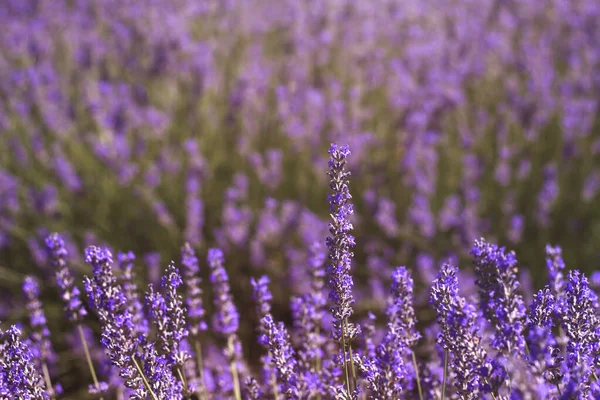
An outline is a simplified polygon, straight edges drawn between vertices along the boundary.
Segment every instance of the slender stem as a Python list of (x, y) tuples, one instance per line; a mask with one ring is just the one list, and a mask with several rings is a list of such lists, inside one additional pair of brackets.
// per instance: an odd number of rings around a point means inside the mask
[[(320, 375), (321, 367), (321, 359), (319, 354), (317, 352), (315, 359), (315, 370), (318, 375)], [(315, 330), (316, 336), (319, 336), (320, 332), (320, 328), (317, 326)], [(316, 400), (321, 400), (321, 395), (319, 392), (316, 396)]]
[(416, 378), (418, 391), (420, 400), (423, 400), (423, 396), (422, 391), (420, 379), (418, 367), (415, 354), (413, 350), (412, 352), (412, 358), (415, 372), (415, 376)]
[(357, 385), (356, 372), (354, 361), (352, 348), (351, 344), (348, 345), (349, 351), (350, 364), (351, 366), (352, 376), (353, 386), (353, 390), (356, 390)]
[(276, 376), (271, 370), (271, 384), (273, 388), (273, 396), (275, 400), (278, 400), (279, 398), (279, 389), (277, 383)]
[(444, 353), (444, 365), (443, 380), (442, 387), (441, 400), (445, 400), (446, 386), (447, 373), (448, 365), (448, 354), (447, 349)]
[[(49, 374), (48, 368), (46, 362), (42, 362), (42, 370), (45, 383), (48, 392), (53, 393), (53, 389), (52, 386), (51, 380)], [(54, 394), (52, 396), (53, 399), (55, 397)]]
[(231, 372), (233, 381), (234, 396), (236, 400), (241, 400), (241, 395), (239, 381), (238, 372), (235, 359), (233, 360), (230, 365)]
[[(356, 372), (353, 355), (352, 346), (350, 343), (348, 345), (351, 368), (353, 381), (353, 390), (355, 390), (357, 386)], [(346, 318), (345, 320), (346, 330), (348, 330), (349, 326), (348, 319)]]
[(187, 393), (188, 386), (187, 385), (187, 381), (180, 365), (177, 367), (177, 371), (179, 378), (183, 385), (184, 391), (185, 392)]
[(346, 352), (345, 335), (344, 323), (342, 325), (341, 339), (342, 345), (343, 359), (344, 363), (345, 377), (347, 389), (348, 394), (349, 398), (352, 398), (352, 394), (350, 386), (350, 381), (348, 367)]
[(196, 360), (199, 377), (200, 383), (199, 387), (201, 399), (206, 400), (207, 396), (205, 389), (204, 376), (204, 371), (202, 353), (201, 343), (198, 339), (194, 341), (196, 356)]
[(133, 355), (131, 358), (138, 372), (138, 373), (142, 379), (145, 386), (154, 400), (159, 400), (155, 393), (154, 392), (142, 370), (135, 357)]
[(562, 397), (562, 392), (560, 388), (559, 383), (556, 383), (556, 387), (558, 391), (560, 397)]
[[(99, 390), (100, 386), (98, 380), (93, 364), (83, 330), (82, 326), (83, 325), (79, 324), (77, 325), (78, 329), (80, 338), (84, 351), (90, 372), (92, 376), (94, 387)], [(99, 400), (103, 400), (102, 396)]]

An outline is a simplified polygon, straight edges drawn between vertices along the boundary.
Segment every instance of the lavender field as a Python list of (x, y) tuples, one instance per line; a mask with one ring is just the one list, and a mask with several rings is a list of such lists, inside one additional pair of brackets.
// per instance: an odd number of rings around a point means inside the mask
[(253, 0), (1, 0), (0, 5), (0, 400), (417, 399), (559, 399), (600, 399), (600, 0)]

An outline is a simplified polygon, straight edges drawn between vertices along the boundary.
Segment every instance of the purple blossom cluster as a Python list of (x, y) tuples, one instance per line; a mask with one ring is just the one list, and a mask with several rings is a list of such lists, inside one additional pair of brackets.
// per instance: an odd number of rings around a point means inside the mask
[[(251, 280), (259, 334), (254, 339), (264, 350), (258, 361), (246, 357), (246, 343), (240, 339), (240, 329), (246, 316), (238, 311), (222, 249), (212, 248), (207, 251), (206, 264), (214, 306), (206, 310), (200, 276), (201, 264), (191, 243), (185, 243), (181, 250), (182, 275), (175, 262), (168, 263), (157, 287), (151, 282), (143, 295), (137, 285), (135, 256), (132, 252), (118, 253), (116, 263), (110, 248), (90, 245), (83, 256), (92, 273), (82, 279), (88, 306), (80, 302), (78, 285), (73, 277), (61, 234), (50, 234), (47, 241), (49, 268), (53, 268), (68, 322), (75, 325), (90, 372), (89, 398), (150, 400), (233, 399), (467, 399), (539, 398), (544, 399), (592, 399), (600, 395), (599, 298), (587, 277), (578, 270), (567, 271), (560, 247), (546, 246), (548, 284), (526, 300), (515, 253), (481, 238), (474, 241), (471, 251), (475, 273), (460, 272), (453, 257), (443, 263), (433, 282), (415, 282), (410, 267), (390, 268), (384, 304), (370, 304), (365, 320), (355, 310), (359, 304), (353, 295), (352, 212), (348, 167), (349, 147), (332, 144), (330, 150), (330, 235), (306, 248), (307, 260), (303, 278), (309, 282), (303, 294), (290, 298), (291, 324), (275, 316), (271, 280), (266, 276)], [(0, 332), (0, 394), (3, 399), (69, 399), (60, 382), (63, 378), (56, 366), (66, 361), (53, 353), (53, 340), (40, 296), (41, 285), (30, 275), (23, 282), (24, 303), (29, 317), (24, 325), (13, 325)], [(418, 293), (423, 289), (429, 293), (429, 308), (418, 309)], [(87, 326), (99, 325), (100, 340), (96, 339)], [(377, 324), (378, 315), (384, 316), (384, 324)], [(433, 311), (434, 321), (426, 319)]]
[[(482, 236), (515, 249), (524, 265), (535, 266), (539, 246), (560, 241), (575, 265), (595, 265), (599, 212), (594, 206), (600, 195), (598, 108), (600, 101), (600, 56), (597, 0), (512, 2), (458, 0), (441, 6), (434, 0), (313, 1), (299, 4), (293, 0), (259, 0), (250, 7), (243, 1), (231, 0), (218, 5), (190, 0), (153, 0), (150, 5), (119, 1), (7, 0), (0, 11), (0, 138), (0, 258), (23, 266), (25, 274), (44, 276), (48, 273), (43, 241), (50, 232), (60, 231), (77, 267), (88, 244), (133, 250), (138, 258), (157, 266), (137, 278), (160, 284), (158, 259), (171, 260), (185, 241), (203, 256), (210, 247), (222, 248), (232, 271), (243, 271), (243, 279), (233, 280), (232, 289), (249, 298), (248, 277), (266, 274), (293, 287), (293, 296), (302, 296), (309, 281), (298, 282), (308, 261), (307, 247), (324, 236), (329, 222), (324, 203), (326, 158), (315, 150), (342, 139), (352, 145), (351, 168), (357, 173), (355, 198), (351, 200), (355, 241), (366, 244), (356, 251), (357, 262), (370, 268), (369, 283), (355, 284), (353, 295), (358, 302), (376, 286), (381, 291), (390, 275), (382, 265), (414, 265), (420, 255), (439, 261), (450, 255), (466, 258), (473, 240)], [(414, 280), (431, 280), (436, 271), (420, 269)], [(14, 275), (0, 282), (1, 290), (23, 277)], [(285, 303), (288, 298), (274, 290), (274, 303)]]

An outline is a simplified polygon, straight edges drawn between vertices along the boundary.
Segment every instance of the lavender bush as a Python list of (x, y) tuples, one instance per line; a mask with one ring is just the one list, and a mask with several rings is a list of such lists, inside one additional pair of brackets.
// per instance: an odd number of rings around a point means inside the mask
[[(201, 281), (196, 277), (201, 267), (189, 242), (182, 246), (182, 262), (187, 282), (185, 298), (178, 292), (183, 283), (178, 267), (171, 261), (162, 276), (159, 290), (150, 283), (145, 294), (146, 308), (139, 306), (140, 293), (132, 282), (134, 256), (131, 252), (119, 254), (120, 267), (115, 266), (111, 251), (107, 247), (88, 246), (84, 260), (92, 267), (92, 276), (83, 278), (91, 319), (79, 298), (79, 290), (70, 277), (62, 238), (55, 233), (45, 241), (63, 300), (65, 319), (76, 324), (91, 373), (88, 397), (125, 399), (284, 399), (395, 399), (399, 398), (442, 399), (518, 398), (589, 399), (600, 397), (600, 382), (597, 377), (600, 354), (600, 330), (598, 322), (598, 297), (584, 274), (576, 270), (558, 275), (556, 265), (564, 266), (558, 247), (548, 247), (548, 285), (537, 293), (527, 309), (517, 277), (516, 254), (477, 238), (471, 248), (478, 291), (467, 298), (458, 293), (473, 284), (465, 281), (459, 288), (458, 268), (449, 261), (443, 263), (429, 290), (436, 320), (420, 334), (415, 306), (415, 285), (409, 269), (399, 266), (392, 274), (385, 307), (386, 324), (374, 325), (375, 314), (362, 323), (355, 318), (352, 278), (352, 206), (346, 162), (351, 154), (349, 147), (332, 144), (329, 151), (331, 220), (326, 263), (319, 245), (310, 247), (310, 262), (303, 271), (311, 284), (303, 296), (292, 299), (292, 322), (289, 326), (273, 317), (269, 277), (251, 279), (257, 312), (260, 320), (257, 342), (266, 349), (259, 362), (245, 357), (238, 334), (241, 316), (232, 298), (223, 250), (210, 248), (206, 264), (210, 271), (215, 310), (210, 328), (203, 319)], [(6, 399), (53, 399), (66, 398), (52, 345), (36, 279), (27, 276), (23, 285), (29, 320), (23, 333), (15, 324), (0, 333), (0, 394)], [(100, 341), (88, 343), (81, 325), (94, 322), (100, 324)], [(97, 372), (88, 346), (100, 346), (105, 352), (99, 357), (104, 371)], [(330, 312), (325, 314), (323, 277), (327, 275)]]
[(0, 372), (0, 382), (26, 382), (11, 375), (25, 369), (30, 390), (54, 398), (116, 397), (291, 398), (449, 398), (455, 394), (502, 398), (515, 395), (527, 398), (595, 396), (597, 355), (598, 264), (600, 165), (600, 7), (595, 0), (406, 2), (393, 0), (227, 1), (155, 0), (151, 2), (60, 0), (5, 0), (0, 7), (0, 275), (0, 320), (9, 359)]

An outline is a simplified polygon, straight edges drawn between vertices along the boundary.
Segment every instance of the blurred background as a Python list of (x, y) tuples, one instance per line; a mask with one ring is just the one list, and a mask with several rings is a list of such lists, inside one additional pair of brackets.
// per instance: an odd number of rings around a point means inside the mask
[(56, 230), (67, 238), (71, 265), (79, 276), (90, 272), (82, 261), (84, 245), (106, 244), (116, 251), (133, 250), (141, 285), (156, 281), (170, 260), (178, 261), (180, 248), (187, 240), (204, 259), (208, 247), (222, 247), (246, 331), (253, 332), (249, 277), (267, 273), (274, 282), (275, 316), (285, 320), (290, 296), (305, 291), (308, 248), (327, 236), (328, 201), (327, 150), (331, 141), (350, 144), (351, 191), (355, 208), (357, 307), (359, 315), (380, 308), (393, 266), (408, 265), (423, 291), (417, 293), (419, 305), (426, 304), (427, 289), (442, 259), (454, 256), (466, 272), (470, 267), (469, 252), (474, 239), (482, 236), (516, 251), (525, 287), (545, 284), (544, 248), (547, 243), (560, 245), (568, 267), (594, 272), (600, 260), (600, 210), (597, 206), (600, 178), (600, 5), (597, 0), (452, 0), (441, 2), (430, 0), (224, 0), (3, 0), (0, 9), (0, 321), (20, 321), (25, 313), (20, 291), (26, 273), (42, 278), (44, 303), (53, 332), (67, 332), (44, 248), (44, 236)]

